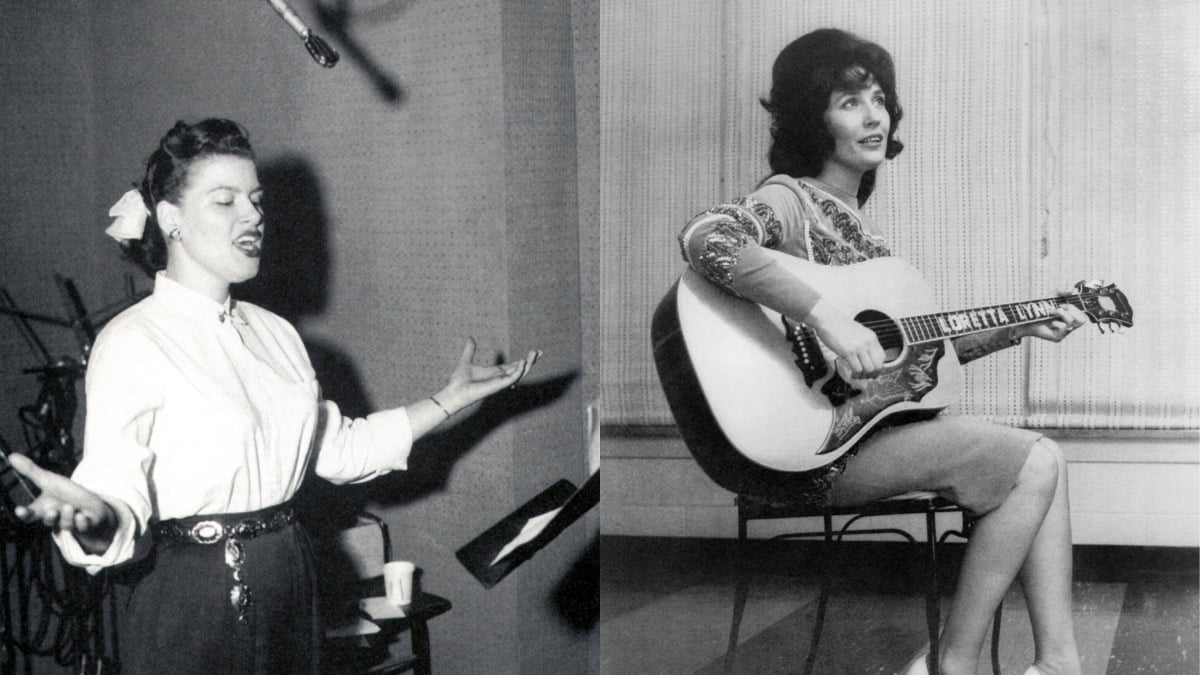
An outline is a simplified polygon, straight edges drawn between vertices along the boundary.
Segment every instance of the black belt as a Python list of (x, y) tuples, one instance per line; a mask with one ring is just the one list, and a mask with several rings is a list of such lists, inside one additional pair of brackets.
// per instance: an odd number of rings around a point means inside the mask
[(227, 537), (238, 539), (251, 539), (263, 534), (283, 529), (295, 521), (295, 511), (290, 501), (282, 504), (251, 512), (227, 514), (206, 515), (160, 521), (151, 527), (156, 540), (171, 542), (184, 542), (207, 545), (218, 543)]
[(233, 585), (230, 590), (230, 602), (237, 612), (238, 622), (247, 623), (247, 611), (252, 602), (250, 589), (244, 578), (243, 568), (246, 558), (241, 540), (280, 530), (295, 522), (295, 511), (290, 501), (282, 504), (251, 512), (229, 514), (207, 515), (161, 521), (152, 525), (152, 532), (156, 541), (167, 542), (181, 542), (210, 545), (224, 541), (225, 564), (232, 570)]

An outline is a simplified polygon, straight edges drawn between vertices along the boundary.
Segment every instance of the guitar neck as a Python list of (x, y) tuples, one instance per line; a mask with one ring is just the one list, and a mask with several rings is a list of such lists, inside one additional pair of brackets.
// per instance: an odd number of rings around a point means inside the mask
[(1074, 294), (985, 307), (908, 317), (899, 320), (906, 342), (913, 344), (932, 342), (1007, 327), (1037, 322), (1052, 316), (1059, 305), (1070, 304), (1083, 309), (1083, 294)]

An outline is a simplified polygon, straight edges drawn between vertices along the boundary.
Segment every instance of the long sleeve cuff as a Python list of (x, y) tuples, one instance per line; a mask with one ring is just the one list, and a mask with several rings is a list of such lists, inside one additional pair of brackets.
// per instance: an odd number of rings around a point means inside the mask
[(117, 517), (118, 523), (113, 539), (106, 551), (101, 554), (89, 554), (82, 547), (73, 534), (60, 531), (53, 532), (52, 536), (67, 563), (82, 567), (90, 574), (94, 575), (103, 569), (127, 562), (137, 557), (142, 553), (139, 541), (141, 539), (138, 524), (131, 508), (121, 500), (106, 498)]

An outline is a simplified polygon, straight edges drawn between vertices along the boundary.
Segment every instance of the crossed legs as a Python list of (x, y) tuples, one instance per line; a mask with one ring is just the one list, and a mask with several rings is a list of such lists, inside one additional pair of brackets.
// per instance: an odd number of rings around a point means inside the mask
[[(975, 525), (964, 556), (957, 587), (940, 639), (940, 671), (949, 675), (975, 672), (993, 614), (1015, 578), (1020, 578), (1026, 597), (1035, 643), (1034, 675), (1079, 675), (1080, 667), (1074, 635), (1071, 598), (1072, 556), (1065, 458), (1054, 441), (1029, 432), (944, 415), (934, 420), (887, 429), (865, 443), (833, 487), (831, 495), (834, 504), (849, 505), (885, 498), (913, 490), (935, 490), (981, 515)], [(925, 671), (924, 659), (917, 660), (908, 671), (914, 675)]]
[(1033, 446), (1009, 496), (994, 510), (983, 516), (976, 524), (963, 561), (958, 584), (941, 640), (940, 671), (949, 675), (976, 672), (977, 663), (993, 613), (1014, 579), (1019, 575), (1027, 601), (1034, 637), (1036, 670), (1043, 675), (1079, 675), (1081, 671), (1074, 634), (1071, 602), (1072, 560), (1065, 459), (1057, 445), (1044, 437)]

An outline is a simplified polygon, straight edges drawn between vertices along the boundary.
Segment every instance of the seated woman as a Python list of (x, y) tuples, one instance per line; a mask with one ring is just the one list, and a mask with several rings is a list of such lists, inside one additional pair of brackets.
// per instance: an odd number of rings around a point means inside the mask
[[(860, 210), (873, 191), (876, 169), (903, 149), (894, 134), (901, 117), (891, 56), (881, 47), (839, 30), (823, 29), (806, 34), (788, 45), (776, 58), (770, 99), (763, 102), (773, 119), (770, 161), (773, 174), (748, 196), (709, 210), (692, 219), (679, 236), (683, 254), (690, 267), (723, 289), (807, 324), (856, 378), (879, 374), (887, 358), (875, 334), (818, 291), (785, 272), (769, 248), (823, 265), (845, 265), (891, 254), (882, 230)], [(821, 504), (852, 506), (919, 490), (934, 491), (979, 516), (964, 558), (958, 586), (940, 639), (939, 670), (950, 675), (974, 673), (991, 618), (1014, 578), (1020, 576), (1033, 627), (1037, 655), (1026, 675), (1080, 674), (1072, 618), (1071, 595), (1072, 562), (1065, 459), (1055, 443), (1041, 434), (944, 414), (933, 419), (890, 427), (870, 435), (832, 463), (805, 476), (802, 498)], [(1087, 320), (1079, 309), (1065, 303), (1047, 320), (957, 338), (954, 345), (961, 361), (966, 362), (1034, 337), (1057, 342)], [(907, 673), (927, 673), (925, 657), (910, 663)]]

